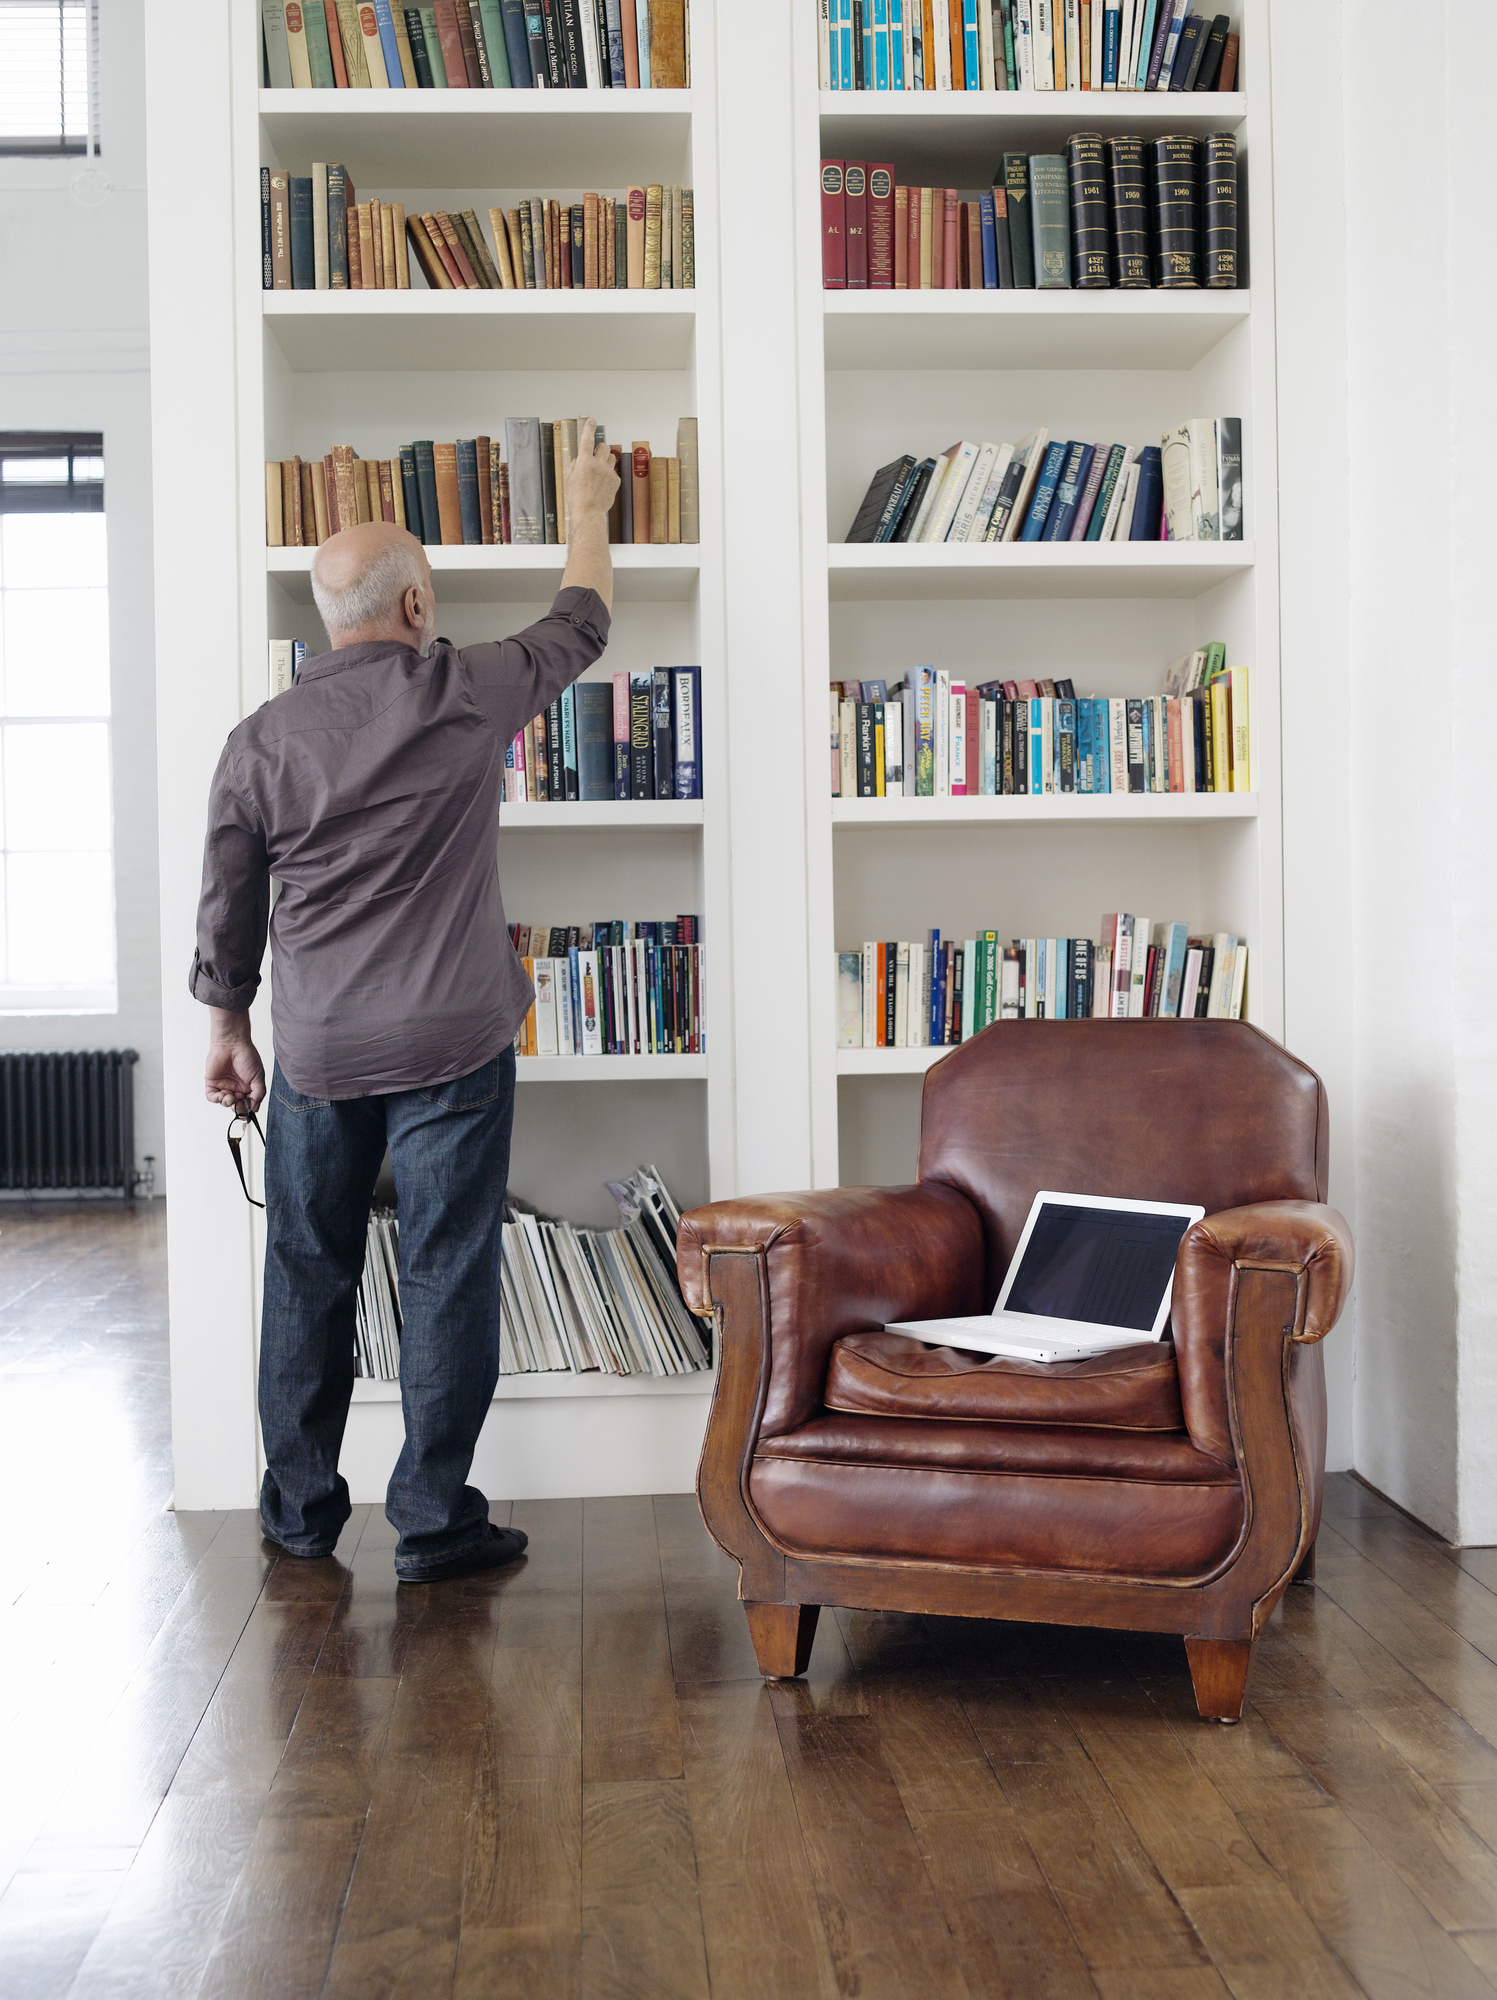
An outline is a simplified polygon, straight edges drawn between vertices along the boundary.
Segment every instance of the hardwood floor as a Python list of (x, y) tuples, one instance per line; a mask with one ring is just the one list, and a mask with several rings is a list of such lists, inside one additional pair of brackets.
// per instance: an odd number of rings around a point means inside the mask
[(0, 1993), (36, 1996), (463, 1996), (463, 2000), (833, 2000), (833, 1996), (1172, 2000), (1491, 1995), (1497, 1988), (1497, 1551), (1450, 1551), (1348, 1477), (1332, 1480), (1314, 1587), (1292, 1589), (1263, 1642), (1243, 1724), (1230, 1730), (1198, 1722), (1179, 1641), (862, 1613), (825, 1613), (804, 1681), (767, 1686), (757, 1676), (731, 1572), (685, 1496), (495, 1506), (531, 1535), (531, 1556), (510, 1573), (397, 1592), (383, 1515), (359, 1507), (331, 1562), (272, 1560), (251, 1514), (171, 1514), (161, 1210), (0, 1208), (0, 1483), (10, 1528), (0, 1647)]

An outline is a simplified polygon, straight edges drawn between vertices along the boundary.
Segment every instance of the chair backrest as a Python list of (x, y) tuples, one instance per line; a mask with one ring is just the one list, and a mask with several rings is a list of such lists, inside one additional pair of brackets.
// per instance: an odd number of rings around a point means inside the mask
[(997, 1022), (927, 1072), (922, 1109), (918, 1179), (949, 1183), (967, 1195), (982, 1215), (987, 1253), (985, 1306), (992, 1305), (1038, 1189), (1201, 1204), (1208, 1214), (1272, 1198), (1324, 1201), (1328, 1175), (1328, 1115), (1324, 1088), (1315, 1072), (1249, 1024), (1223, 1021)]

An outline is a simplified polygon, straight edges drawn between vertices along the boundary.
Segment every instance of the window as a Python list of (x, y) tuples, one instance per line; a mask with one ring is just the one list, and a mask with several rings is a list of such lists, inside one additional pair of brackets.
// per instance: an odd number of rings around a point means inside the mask
[(114, 1010), (117, 1005), (113, 879), (108, 606), (101, 436), (0, 433), (0, 1014)]
[(48, 156), (98, 153), (98, 0), (0, 0), (0, 154)]

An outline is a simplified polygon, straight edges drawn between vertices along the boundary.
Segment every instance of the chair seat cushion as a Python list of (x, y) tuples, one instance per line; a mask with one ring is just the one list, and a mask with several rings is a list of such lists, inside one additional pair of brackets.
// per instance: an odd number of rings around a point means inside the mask
[(793, 1432), (760, 1442), (750, 1470), (749, 1494), (770, 1541), (791, 1556), (941, 1563), (988, 1569), (1050, 1569), (1101, 1575), (1188, 1578), (1206, 1575), (1230, 1553), (1243, 1527), (1244, 1509), (1239, 1477), (1196, 1449), (1185, 1434), (1153, 1435), (1095, 1427), (994, 1425), (861, 1417), (829, 1412)]
[(1151, 1432), (1181, 1432), (1184, 1428), (1174, 1347), (1170, 1340), (1143, 1343), (1079, 1362), (1047, 1364), (973, 1353), (881, 1330), (846, 1335), (833, 1346), (824, 1399), (828, 1409), (861, 1415), (978, 1424), (1060, 1425)]

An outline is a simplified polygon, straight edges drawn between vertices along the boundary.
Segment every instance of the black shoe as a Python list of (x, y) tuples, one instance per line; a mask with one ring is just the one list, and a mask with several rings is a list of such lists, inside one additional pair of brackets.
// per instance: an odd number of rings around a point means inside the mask
[(499, 1527), (489, 1523), (489, 1540), (443, 1562), (439, 1562), (414, 1573), (397, 1572), (397, 1581), (404, 1584), (428, 1584), (486, 1571), (509, 1564), (525, 1553), (529, 1539), (523, 1531)]

